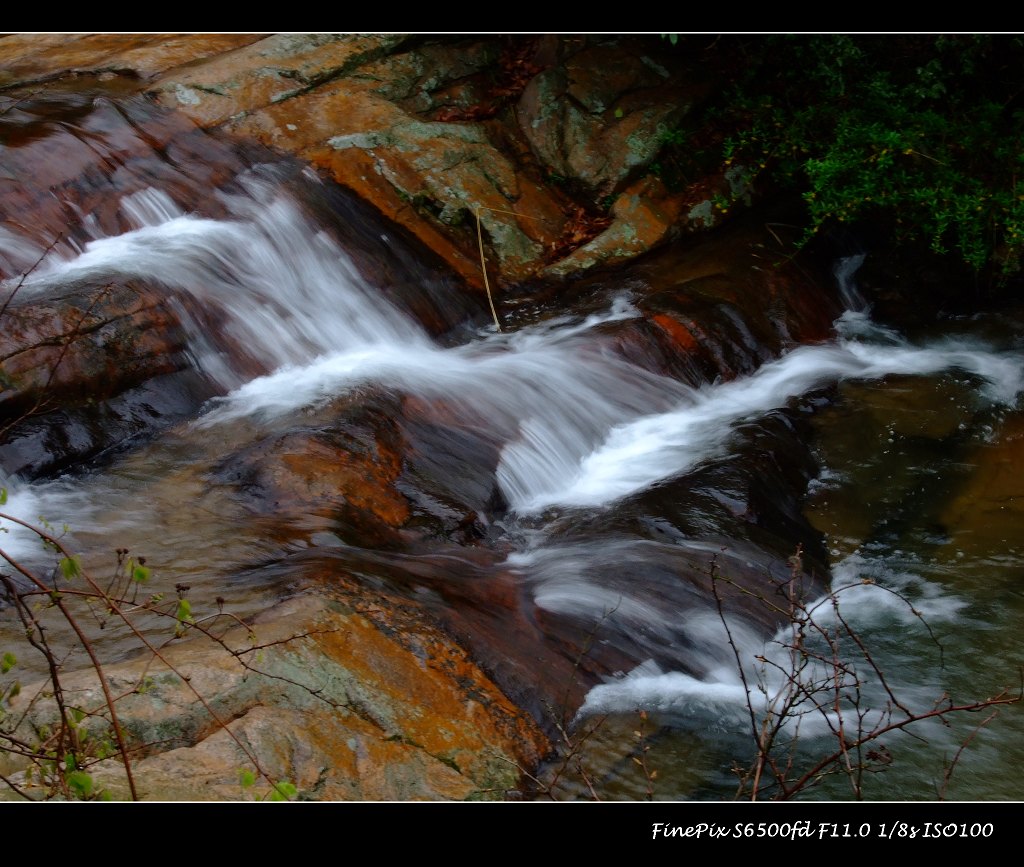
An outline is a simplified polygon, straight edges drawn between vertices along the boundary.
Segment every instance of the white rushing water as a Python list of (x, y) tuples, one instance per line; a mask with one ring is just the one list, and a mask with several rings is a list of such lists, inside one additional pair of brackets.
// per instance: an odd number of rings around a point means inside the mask
[[(604, 314), (553, 319), (510, 334), (483, 332), (467, 345), (444, 348), (360, 275), (329, 235), (310, 224), (298, 205), (265, 181), (251, 178), (245, 192), (224, 198), (231, 219), (202, 219), (183, 213), (165, 193), (153, 189), (127, 198), (121, 207), (129, 232), (54, 250), (23, 284), (19, 301), (64, 291), (70, 286), (136, 278), (162, 286), (180, 302), (194, 362), (225, 390), (191, 425), (194, 436), (212, 441), (231, 424), (263, 425), (369, 385), (440, 401), (502, 444), (495, 478), (514, 516), (543, 516), (548, 510), (609, 509), (628, 497), (729, 453), (736, 428), (813, 390), (845, 380), (930, 375), (953, 369), (976, 379), (980, 401), (1013, 405), (1024, 384), (1022, 356), (965, 339), (916, 344), (871, 322), (852, 286), (850, 267), (837, 274), (855, 310), (838, 320), (833, 341), (795, 348), (746, 377), (695, 388), (645, 370), (617, 355), (604, 325), (640, 315), (627, 296), (617, 297)], [(720, 621), (714, 611), (680, 613), (661, 605), (639, 585), (634, 592), (595, 580), (601, 564), (658, 562), (666, 549), (642, 540), (610, 539), (584, 547), (548, 545), (542, 528), (508, 562), (531, 588), (535, 604), (548, 611), (596, 620), (614, 610), (617, 622), (667, 641), (682, 639), (692, 646), (691, 674), (660, 670), (652, 661), (589, 692), (582, 714), (652, 708), (680, 717), (743, 718), (749, 700)], [(90, 501), (104, 484), (101, 478), (28, 484), (9, 479), (8, 512), (31, 522), (41, 515), (58, 524), (67, 514), (88, 522)], [(955, 621), (961, 602), (917, 580), (862, 560), (848, 559), (836, 568), (836, 579), (856, 584), (866, 569), (891, 586), (913, 585), (917, 606), (933, 619)], [(842, 608), (859, 625), (881, 617), (896, 628), (917, 628), (906, 603), (874, 585), (845, 591)], [(730, 626), (750, 681), (764, 680), (763, 701), (783, 687), (771, 667), (752, 663), (759, 654), (783, 664), (785, 633), (766, 644), (753, 628), (737, 622)], [(39, 250), (4, 228), (0, 241), (8, 258), (30, 262)], [(2, 547), (14, 557), (30, 556), (39, 541), (9, 526)], [(252, 378), (238, 355), (267, 372)], [(135, 520), (132, 508), (123, 508), (123, 521)], [(193, 320), (196, 307), (208, 314)]]
[[(641, 369), (615, 354), (597, 326), (638, 314), (626, 299), (619, 299), (605, 315), (557, 320), (509, 334), (487, 334), (469, 345), (441, 349), (419, 326), (358, 275), (345, 253), (323, 232), (310, 225), (298, 205), (266, 181), (249, 178), (246, 192), (224, 198), (233, 218), (215, 221), (183, 214), (165, 193), (152, 189), (126, 198), (121, 207), (131, 230), (117, 236), (96, 238), (80, 249), (65, 246), (51, 253), (23, 285), (22, 298), (65, 290), (69, 284), (138, 278), (164, 285), (177, 297), (190, 297), (216, 316), (219, 327), (212, 335), (207, 324), (191, 323), (194, 362), (230, 390), (196, 424), (205, 429), (242, 416), (258, 420), (295, 412), (367, 383), (447, 401), (472, 421), (488, 426), (504, 444), (496, 478), (512, 510), (524, 515), (554, 507), (600, 508), (728, 452), (733, 428), (807, 392), (849, 378), (875, 379), (892, 374), (930, 374), (954, 367), (976, 376), (988, 399), (1011, 403), (1022, 386), (1022, 358), (968, 342), (917, 345), (872, 326), (865, 313), (849, 313), (839, 322), (835, 341), (796, 348), (749, 377), (692, 388)], [(229, 360), (227, 343), (259, 361), (270, 373), (248, 381)]]
[[(727, 619), (729, 633), (717, 612), (709, 611), (690, 615), (674, 626), (702, 649), (693, 659), (696, 674), (663, 671), (650, 660), (620, 678), (592, 688), (579, 715), (628, 713), (642, 707), (678, 718), (718, 724), (723, 717), (741, 722), (748, 717), (748, 705), (761, 719), (788, 688), (797, 671), (790, 649), (796, 640), (793, 626), (787, 624), (767, 641), (754, 628), (733, 617)], [(859, 634), (871, 630), (894, 630), (927, 641), (926, 623), (933, 628), (956, 623), (967, 602), (920, 577), (915, 571), (895, 569), (885, 561), (856, 552), (833, 566), (832, 594), (807, 602), (808, 621), (808, 648), (829, 658), (821, 641), (814, 641), (817, 629), (834, 631), (844, 622)], [(860, 684), (857, 691), (850, 680), (847, 696), (859, 691), (864, 707), (877, 709), (865, 728), (876, 723), (887, 707), (886, 694), (856, 647), (847, 640), (844, 659), (857, 665)], [(798, 720), (805, 735), (827, 734), (836, 717), (829, 709), (819, 713), (806, 701), (788, 716), (791, 724)], [(925, 712), (941, 694), (941, 688), (932, 683), (899, 683), (900, 699)], [(801, 684), (827, 684), (835, 671), (818, 660), (799, 675)], [(742, 675), (737, 665), (737, 655), (745, 663)]]

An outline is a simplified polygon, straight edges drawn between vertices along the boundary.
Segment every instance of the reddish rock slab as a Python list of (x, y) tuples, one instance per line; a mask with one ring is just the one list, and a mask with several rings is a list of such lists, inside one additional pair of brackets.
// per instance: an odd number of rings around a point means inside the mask
[(263, 39), (262, 34), (11, 34), (0, 39), (0, 87), (43, 82), (71, 74), (107, 72), (148, 78), (172, 68), (235, 50)]
[(0, 360), (4, 389), (0, 394), (0, 406), (5, 415), (37, 411), (77, 401), (102, 400), (150, 378), (186, 368), (184, 344), (177, 320), (159, 295), (150, 290), (126, 285), (105, 287), (88, 296), (74, 296), (38, 302), (28, 307), (10, 307), (4, 312), (0, 332)]
[(516, 165), (492, 144), (481, 124), (423, 122), (375, 93), (373, 84), (348, 79), (260, 110), (227, 125), (231, 132), (256, 138), (263, 143), (299, 155), (330, 172), (335, 181), (353, 191), (440, 254), (471, 284), (481, 286), (482, 278), (476, 227), (477, 213), (483, 228), (488, 266), (503, 282), (516, 282), (532, 274), (548, 246), (554, 243), (566, 218), (550, 193), (517, 170)]
[[(131, 661), (107, 663), (104, 672), (118, 700), (118, 715), (135, 751), (134, 774), (143, 800), (257, 800), (266, 796), (275, 781), (288, 780), (301, 800), (497, 800), (518, 786), (523, 770), (534, 768), (549, 745), (529, 716), (514, 706), (457, 644), (439, 629), (428, 614), (407, 600), (394, 608), (388, 599), (364, 588), (350, 594), (341, 575), (332, 593), (308, 593), (271, 608), (253, 623), (224, 631), (215, 619), (205, 621), (218, 643), (198, 635), (199, 629), (186, 629), (185, 640), (163, 643), (159, 660), (144, 652)], [(97, 711), (88, 724), (102, 726), (105, 704), (93, 671), (89, 669), (65, 674), (66, 689), (83, 706)], [(114, 761), (89, 766), (97, 785), (124, 799), (128, 794), (123, 768)], [(29, 724), (48, 721), (49, 706), (43, 701), (31, 709)], [(260, 778), (251, 789), (239, 783), (243, 769)], [(4, 774), (18, 775), (18, 763), (1, 756)], [(30, 684), (23, 695), (36, 693)]]
[(243, 48), (220, 56), (189, 69), (173, 71), (169, 76), (153, 83), (150, 89), (166, 107), (179, 109), (204, 126), (214, 126), (231, 118), (286, 99), (354, 69), (360, 64), (377, 58), (398, 46), (407, 38), (399, 35), (361, 36), (341, 34), (275, 34)]
[[(0, 219), (4, 227), (43, 248), (59, 237), (85, 243), (98, 235), (116, 235), (129, 228), (121, 211), (123, 197), (150, 187), (160, 187), (186, 212), (203, 211), (215, 217), (221, 209), (214, 193), (247, 167), (230, 145), (214, 141), (183, 116), (156, 109), (142, 97), (114, 100), (90, 91), (75, 93), (52, 89), (9, 103), (8, 110), (0, 119), (0, 131), (6, 142), (0, 174)], [(17, 276), (18, 266), (27, 268), (36, 257), (27, 254), (16, 263), (8, 262), (4, 276)]]
[(833, 322), (842, 310), (832, 275), (816, 273), (787, 259), (792, 250), (780, 245), (763, 226), (750, 223), (737, 223), (698, 243), (669, 249), (638, 262), (629, 272), (648, 281), (652, 291), (639, 304), (665, 335), (677, 342), (682, 354), (691, 354), (696, 344), (713, 357), (722, 375), (751, 372), (761, 363), (796, 345), (829, 339)]
[(361, 398), (341, 399), (324, 412), (333, 418), (318, 428), (272, 435), (219, 460), (209, 475), (216, 483), (229, 485), (240, 493), (253, 515), (275, 517), (282, 541), (293, 538), (297, 532), (307, 533), (326, 529), (343, 538), (346, 544), (369, 550), (403, 549), (409, 541), (401, 531), (412, 515), (409, 502), (396, 486), (403, 467), (403, 439), (388, 415), (390, 401), (367, 401), (364, 394)]

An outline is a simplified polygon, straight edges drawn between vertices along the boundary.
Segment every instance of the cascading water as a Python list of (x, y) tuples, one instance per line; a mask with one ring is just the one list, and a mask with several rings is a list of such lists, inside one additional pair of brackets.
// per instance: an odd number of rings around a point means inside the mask
[[(747, 700), (718, 617), (706, 601), (681, 608), (688, 595), (671, 582), (681, 562), (705, 562), (723, 541), (680, 534), (663, 541), (620, 534), (602, 539), (585, 535), (590, 515), (618, 513), (635, 497), (734, 454), (740, 428), (808, 393), (843, 382), (956, 374), (970, 379), (979, 411), (1014, 403), (1024, 383), (1021, 353), (963, 337), (915, 344), (873, 324), (862, 310), (845, 314), (828, 343), (797, 347), (746, 377), (694, 386), (646, 370), (622, 357), (611, 338), (616, 325), (641, 315), (628, 294), (611, 294), (604, 312), (539, 321), (508, 335), (482, 329), (469, 342), (444, 347), (361, 276), (328, 233), (311, 224), (301, 208), (264, 173), (255, 172), (221, 202), (228, 216), (219, 220), (184, 214), (167, 193), (154, 188), (125, 197), (120, 208), (129, 231), (56, 247), (26, 279), (17, 299), (21, 304), (72, 288), (134, 279), (161, 286), (181, 307), (194, 364), (223, 391), (196, 419), (159, 437), (139, 453), (86, 476), (31, 483), (8, 480), (8, 511), (20, 517), (104, 528), (79, 533), (93, 548), (131, 534), (163, 549), (163, 562), (174, 563), (177, 550), (208, 569), (222, 543), (201, 536), (223, 537), (240, 507), (210, 489), (210, 474), (181, 483), (182, 467), (199, 456), (240, 448), (268, 432), (304, 426), (338, 400), (368, 387), (443, 405), (459, 424), (493, 443), (498, 453), (492, 479), (503, 506), (482, 517), (512, 550), (500, 568), (512, 570), (539, 609), (616, 629), (636, 669), (591, 690), (581, 712), (629, 712), (640, 706), (661, 712), (670, 728), (694, 719), (726, 728), (741, 720)], [(917, 607), (935, 620), (958, 617), (964, 601), (918, 578), (908, 578)], [(208, 527), (171, 517), (178, 509), (167, 487), (181, 484), (208, 505)], [(907, 611), (881, 613), (874, 593), (849, 598), (850, 612), (861, 623), (888, 616), (889, 628), (904, 629)], [(5, 229), (0, 241), (9, 261), (29, 262), (40, 244)], [(213, 573), (224, 573), (271, 549), (247, 536), (241, 548), (223, 556)], [(764, 653), (763, 635), (735, 620), (734, 640), (748, 660)], [(9, 555), (31, 559), (36, 540), (13, 531), (2, 544)], [(863, 551), (837, 564), (837, 576), (863, 574)], [(198, 307), (220, 324), (214, 332), (190, 313)], [(684, 658), (687, 670), (666, 670)]]

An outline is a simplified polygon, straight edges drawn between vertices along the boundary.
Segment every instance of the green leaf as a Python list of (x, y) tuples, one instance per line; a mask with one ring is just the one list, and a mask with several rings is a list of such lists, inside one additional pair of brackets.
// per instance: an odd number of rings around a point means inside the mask
[(185, 632), (188, 624), (194, 622), (191, 613), (191, 606), (189, 600), (184, 598), (179, 600), (175, 616), (178, 621), (175, 628), (175, 637), (181, 637)]
[(255, 783), (256, 778), (254, 773), (247, 769), (242, 769), (240, 773), (240, 783), (243, 788), (247, 788), (252, 787)]
[(135, 565), (132, 571), (132, 577), (135, 582), (140, 583), (145, 583), (150, 578), (151, 572), (149, 567), (139, 565)]
[(76, 794), (80, 799), (87, 799), (91, 796), (94, 783), (90, 774), (77, 770), (67, 774), (66, 779), (69, 786)]
[(17, 681), (10, 687), (7, 698), (8, 700), (12, 699), (16, 697), (20, 694), (21, 688), (21, 683)]
[(66, 770), (70, 771), (74, 771), (77, 767), (75, 758), (73, 753), (66, 753), (64, 760)]
[(59, 564), (61, 572), (66, 580), (70, 580), (81, 575), (80, 558), (76, 555), (71, 557), (65, 557), (61, 559)]
[(191, 610), (191, 606), (188, 599), (180, 599), (177, 608), (175, 616), (178, 621), (183, 622), (192, 622)]
[(6, 505), (8, 496), (6, 487), (0, 487), (0, 506)]
[(279, 781), (274, 785), (274, 789), (270, 794), (270, 801), (288, 801), (295, 797), (297, 793), (297, 789), (295, 785), (287, 781)]
[(0, 673), (6, 674), (8, 672), (17, 664), (17, 658), (13, 653), (5, 652), (0, 660)]
[(86, 716), (85, 712), (80, 709), (75, 707), (69, 708), (71, 717), (76, 724), (80, 723)]

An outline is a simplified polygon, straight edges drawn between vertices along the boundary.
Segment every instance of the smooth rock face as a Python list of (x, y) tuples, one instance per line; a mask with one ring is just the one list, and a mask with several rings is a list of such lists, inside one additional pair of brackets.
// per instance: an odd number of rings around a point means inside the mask
[[(647, 174), (665, 139), (702, 97), (706, 86), (656, 39), (612, 37), (412, 37), (397, 35), (278, 34), (274, 35), (81, 36), (66, 40), (18, 35), (0, 39), (0, 86), (57, 78), (71, 71), (99, 74), (120, 87), (143, 87), (164, 106), (183, 113), (205, 128), (221, 127), (309, 160), (429, 246), (473, 287), (483, 287), (476, 220), (480, 216), (486, 264), (493, 282), (509, 287), (538, 276), (550, 280), (577, 276), (596, 267), (624, 262), (684, 233), (717, 225), (724, 215), (712, 204), (712, 192), (735, 198), (735, 180), (717, 179), (684, 192), (668, 191)], [(581, 205), (597, 219), (607, 210), (613, 221), (607, 229), (581, 233), (567, 216)]]
[(630, 174), (651, 162), (662, 144), (660, 135), (678, 123), (691, 107), (695, 91), (671, 83), (669, 72), (639, 55), (633, 55), (610, 45), (593, 45), (570, 55), (561, 63), (536, 76), (527, 87), (518, 106), (519, 123), (533, 150), (551, 173), (580, 182), (598, 197), (616, 193)]
[[(226, 132), (309, 161), (423, 243), (472, 286), (481, 286), (476, 214), (493, 283), (509, 286), (537, 277), (558, 282), (560, 298), (545, 301), (550, 314), (564, 311), (605, 276), (568, 287), (563, 281), (611, 264), (622, 268), (609, 282), (630, 288), (643, 317), (609, 325), (610, 347), (630, 361), (694, 384), (745, 374), (792, 343), (826, 335), (833, 313), (815, 282), (792, 269), (779, 268), (764, 233), (738, 226), (702, 250), (670, 249), (630, 265), (630, 260), (706, 223), (701, 201), (716, 179), (698, 196), (675, 193), (645, 173), (666, 126), (677, 123), (698, 95), (642, 51), (620, 51), (600, 39), (480, 40), (409, 39), (397, 36), (283, 35), (196, 43), (196, 55), (180, 65), (181, 37), (102, 41), (60, 49), (59, 43), (0, 42), (0, 83), (33, 80), (80, 68), (101, 75), (35, 109), (30, 98), (0, 115), (17, 181), (0, 195), (4, 215), (30, 215), (54, 233), (68, 221), (50, 187), (112, 234), (120, 230), (116, 200), (150, 182), (190, 191), (196, 212), (216, 214), (215, 190), (246, 162), (233, 152), (222, 158), (206, 130)], [(436, 402), (366, 389), (366, 411), (338, 402), (310, 414), (300, 430), (278, 431), (218, 459), (207, 478), (235, 494), (255, 524), (301, 547), (315, 533), (334, 536), (328, 553), (295, 552), (287, 565), (311, 577), (333, 602), (296, 601), (257, 629), (261, 643), (284, 639), (263, 652), (259, 666), (283, 681), (250, 676), (223, 647), (181, 643), (172, 654), (196, 670), (192, 682), (241, 741), (251, 744), (269, 778), (294, 780), (302, 797), (382, 799), (494, 797), (514, 785), (520, 768), (533, 766), (547, 745), (535, 720), (551, 723), (546, 700), (557, 695), (576, 708), (589, 684), (636, 663), (629, 640), (593, 649), (580, 665), (587, 625), (542, 609), (504, 561), (507, 551), (491, 520), (507, 511), (493, 480), (501, 444)], [(111, 287), (124, 309), (110, 310), (75, 297), (19, 310), (4, 338), (11, 407), (32, 407), (37, 395), (81, 393), (106, 405), (183, 372), (179, 323), (148, 287)], [(149, 797), (241, 798), (238, 776), (247, 756), (176, 676), (162, 671), (147, 694), (125, 698), (126, 719), (141, 742), (168, 741), (137, 764)], [(714, 478), (732, 497), (707, 511), (750, 524), (748, 551), (790, 519), (789, 513), (767, 515), (760, 486)], [(9, 450), (17, 472), (97, 451), (104, 435), (85, 432), (48, 463), (30, 455), (40, 432), (30, 427)], [(666, 545), (658, 569), (665, 593), (707, 594), (706, 563), (694, 554), (680, 583), (680, 558)], [(481, 308), (475, 303), (440, 310), (429, 298), (406, 305), (434, 334), (443, 334)], [(141, 86), (169, 112), (96, 94), (99, 84), (129, 92)], [(142, 676), (142, 662), (125, 662), (110, 670), (128, 692)], [(685, 525), (677, 489), (668, 487), (649, 495)], [(763, 576), (738, 553), (731, 564), (736, 581), (754, 586)], [(767, 463), (764, 486), (786, 484), (784, 471)], [(32, 263), (3, 261), (7, 277)], [(86, 672), (77, 685), (96, 696)], [(139, 141), (161, 158), (146, 161)], [(687, 648), (667, 647), (673, 663)], [(629, 568), (608, 580), (629, 582)]]
[(149, 77), (167, 69), (231, 51), (265, 38), (257, 34), (11, 34), (0, 38), (0, 86), (41, 81), (77, 72), (130, 74), (141, 77)]
[(1007, 419), (999, 430), (995, 442), (977, 448), (968, 457), (968, 462), (976, 466), (968, 484), (946, 505), (940, 517), (941, 524), (951, 531), (949, 549), (972, 552), (988, 552), (1017, 542), (1024, 512), (1024, 481), (1021, 470), (1024, 465), (1024, 419), (1018, 414)]
[[(200, 636), (163, 647), (161, 661), (145, 656), (104, 669), (113, 694), (125, 695), (117, 705), (122, 724), (140, 755), (133, 766), (140, 797), (167, 800), (243, 800), (265, 797), (279, 779), (294, 783), (302, 800), (431, 800), (499, 799), (518, 784), (519, 769), (535, 765), (547, 744), (530, 719), (507, 700), (457, 646), (408, 601), (396, 606), (362, 589), (346, 601), (333, 601), (307, 594), (266, 613), (250, 630), (234, 627), (222, 633), (215, 620), (210, 624), (221, 643)], [(100, 709), (104, 702), (93, 672), (89, 670), (65, 677), (65, 690), (80, 706)], [(98, 783), (117, 797), (129, 797), (123, 770), (109, 762), (88, 768)], [(266, 773), (250, 791), (239, 784), (240, 771), (258, 769)], [(46, 722), (50, 712), (44, 703), (32, 707), (30, 723)], [(6, 773), (18, 773), (17, 763), (7, 757)], [(33, 696), (38, 688), (29, 684), (22, 696)], [(359, 612), (370, 608), (377, 623)], [(103, 728), (98, 716), (90, 724)]]

